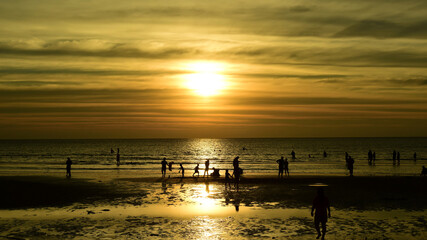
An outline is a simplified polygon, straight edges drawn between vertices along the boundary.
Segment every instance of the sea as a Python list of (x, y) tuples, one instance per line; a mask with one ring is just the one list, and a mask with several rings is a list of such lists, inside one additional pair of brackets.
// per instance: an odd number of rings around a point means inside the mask
[[(186, 176), (191, 176), (194, 168), (198, 163), (203, 170), (205, 160), (210, 160), (210, 168), (231, 169), (233, 160), (237, 155), (245, 175), (270, 175), (277, 174), (278, 166), (276, 162), (281, 156), (288, 158), (290, 174), (325, 175), (348, 175), (345, 158), (346, 151), (355, 160), (354, 169), (354, 175), (405, 175), (412, 176), (419, 175), (423, 166), (427, 166), (427, 138), (268, 138), (225, 139), (192, 138), (193, 139), (101, 139), (91, 140), (87, 139), (57, 140), (0, 140), (0, 173), (6, 174), (45, 173), (65, 173), (65, 163), (68, 157), (73, 161), (72, 173), (89, 173), (106, 174), (113, 172), (131, 173), (143, 176), (161, 176), (161, 161), (164, 157), (169, 162), (173, 162), (172, 171), (168, 171), (169, 176), (181, 176), (178, 172), (179, 164), (183, 164), (186, 171)], [(376, 159), (374, 164), (368, 164), (368, 150), (375, 152)], [(400, 164), (392, 161), (393, 151), (400, 152)], [(118, 149), (120, 154), (120, 165), (116, 165), (116, 157)], [(295, 160), (291, 155), (291, 151), (295, 151)]]

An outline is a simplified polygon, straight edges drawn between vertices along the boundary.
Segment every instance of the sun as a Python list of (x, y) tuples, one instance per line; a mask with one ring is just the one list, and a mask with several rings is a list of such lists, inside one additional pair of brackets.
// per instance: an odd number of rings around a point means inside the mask
[(193, 90), (197, 94), (205, 97), (219, 94), (226, 86), (225, 76), (221, 73), (224, 71), (224, 65), (219, 63), (213, 62), (196, 62), (194, 63), (190, 63), (185, 66), (186, 70), (192, 72), (192, 73), (184, 75), (185, 83), (186, 87)]

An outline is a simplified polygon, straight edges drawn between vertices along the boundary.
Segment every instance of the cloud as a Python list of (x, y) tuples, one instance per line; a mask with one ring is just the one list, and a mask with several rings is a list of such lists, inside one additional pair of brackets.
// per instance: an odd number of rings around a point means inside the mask
[(349, 26), (333, 35), (333, 37), (341, 38), (346, 37), (362, 37), (385, 38), (420, 38), (422, 39), (427, 38), (427, 29), (425, 26), (427, 25), (427, 21), (416, 22), (411, 24), (398, 24), (393, 22), (381, 20), (363, 20)]
[(112, 43), (94, 46), (90, 44), (88, 46), (87, 41), (77, 40), (58, 40), (51, 42), (47, 42), (38, 46), (33, 46), (25, 45), (20, 42), (19, 44), (15, 44), (15, 42), (0, 42), (0, 55), (14, 55), (37, 56), (62, 56), (85, 57), (106, 57), (113, 58), (117, 57), (124, 58), (141, 58), (164, 59), (186, 56), (197, 53), (197, 49), (171, 47), (167, 47), (159, 49), (143, 49), (121, 43)]

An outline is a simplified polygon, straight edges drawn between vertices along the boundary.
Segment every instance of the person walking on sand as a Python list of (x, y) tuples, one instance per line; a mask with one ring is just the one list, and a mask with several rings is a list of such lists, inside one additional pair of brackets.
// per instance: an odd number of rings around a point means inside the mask
[(167, 166), (168, 164), (165, 157), (164, 159), (163, 157), (162, 163), (161, 161), (162, 169), (161, 167), (162, 177), (165, 177), (166, 173)]
[(285, 164), (284, 158), (283, 156), (278, 160), (275, 161), (279, 164), (279, 171), (278, 176), (279, 178), (283, 178), (284, 162)]
[(192, 176), (195, 177), (193, 176), (197, 173), (198, 178), (199, 176), (199, 164), (197, 164), (197, 166), (193, 169), (195, 170)]
[(209, 159), (205, 161), (205, 168), (203, 176), (204, 178), (206, 174), (206, 176), (209, 176), (209, 172), (208, 174), (209, 168), (209, 163), (210, 165), (209, 160)]
[(184, 178), (184, 174), (185, 170), (182, 165), (183, 164), (180, 164), (180, 168), (179, 173), (182, 173), (182, 178)]
[(66, 163), (66, 177), (71, 177), (71, 168), (72, 162), (70, 158), (68, 156)]
[[(316, 239), (319, 239), (322, 235), (322, 240), (324, 240), (325, 239), (327, 219), (331, 217), (330, 205), (328, 199), (324, 194), (323, 188), (319, 188), (317, 192), (317, 195), (313, 201), (313, 203), (311, 211), (311, 216), (314, 216), (314, 220), (315, 228), (317, 232), (318, 235), (317, 235)], [(322, 233), (321, 235), (320, 228), (320, 223), (322, 226)]]
[(286, 177), (286, 173), (289, 178), (289, 163), (287, 158), (285, 158), (284, 162), (284, 166), (285, 175)]

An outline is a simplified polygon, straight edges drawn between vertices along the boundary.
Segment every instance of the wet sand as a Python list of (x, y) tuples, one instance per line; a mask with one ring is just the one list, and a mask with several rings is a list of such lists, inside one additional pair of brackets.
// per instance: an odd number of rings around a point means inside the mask
[(310, 214), (311, 203), (316, 191), (316, 187), (308, 186), (317, 183), (326, 184), (325, 191), (330, 200), (332, 208), (332, 217), (328, 222), (327, 239), (400, 239), (425, 239), (427, 235), (427, 177), (383, 177), (309, 176), (302, 175), (278, 179), (274, 176), (248, 176), (242, 179), (238, 189), (234, 187), (225, 188), (224, 179), (206, 178), (147, 178), (131, 176), (124, 176), (117, 178), (102, 179), (90, 177), (67, 179), (63, 177), (29, 176), (0, 176), (0, 185), (2, 193), (6, 193), (0, 202), (0, 237), (19, 239), (44, 239), (48, 238), (85, 239), (114, 238), (119, 239), (142, 239), (151, 238), (196, 239), (286, 238), (299, 239), (315, 239), (315, 232)]

